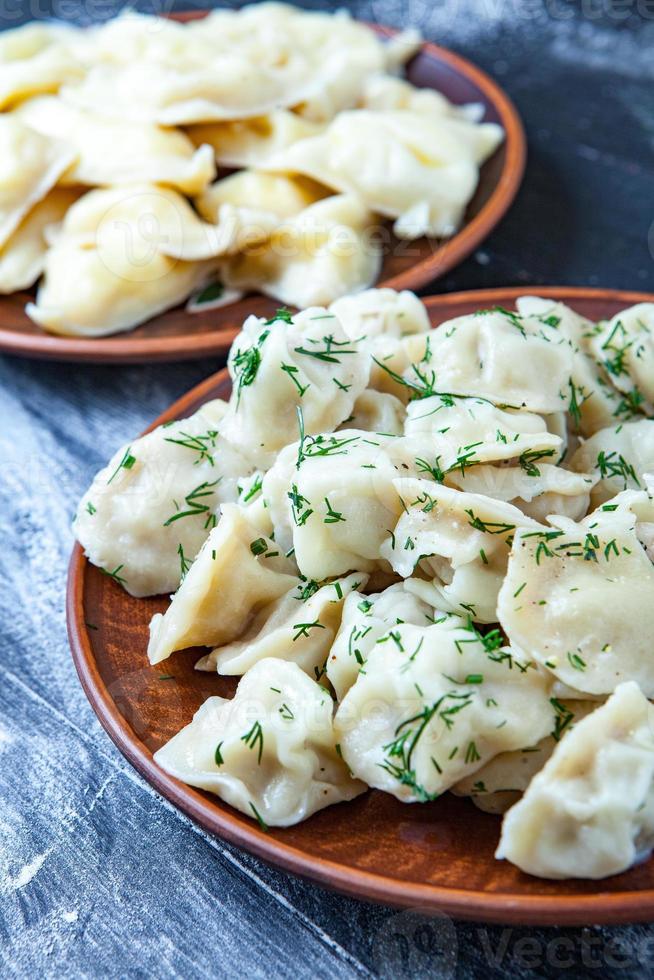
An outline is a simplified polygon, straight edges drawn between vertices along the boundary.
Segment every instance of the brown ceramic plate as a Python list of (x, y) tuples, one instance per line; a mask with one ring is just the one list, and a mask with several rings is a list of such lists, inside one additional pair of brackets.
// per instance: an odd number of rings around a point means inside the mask
[[(148, 624), (153, 614), (167, 608), (166, 598), (135, 599), (86, 561), (78, 544), (71, 557), (67, 598), (68, 628), (73, 657), (82, 685), (102, 725), (125, 756), (161, 794), (211, 832), (284, 869), (361, 898), (397, 905), (437, 909), (458, 917), (515, 923), (588, 924), (654, 919), (654, 862), (643, 864), (622, 875), (600, 882), (546, 882), (526, 875), (493, 857), (500, 829), (500, 819), (480, 812), (470, 801), (449, 796), (428, 805), (405, 805), (382, 792), (372, 791), (354, 801), (325, 809), (297, 827), (262, 832), (256, 823), (210, 794), (188, 787), (165, 773), (153, 763), (153, 752), (189, 721), (198, 707), (209, 695), (233, 696), (236, 680), (194, 671), (193, 666), (201, 654), (197, 649), (176, 653), (163, 664), (150, 668), (146, 655)], [(631, 304), (654, 299), (646, 294), (564, 287), (527, 290), (536, 294), (559, 298), (592, 319), (607, 317)], [(516, 297), (527, 291), (522, 287), (461, 293), (426, 299), (434, 326), (452, 317), (497, 305), (512, 307)], [(230, 382), (224, 369), (189, 392), (153, 423), (151, 427), (193, 413), (207, 398), (229, 396)]]
[[(486, 107), (485, 120), (501, 123), (506, 135), (505, 142), (482, 167), (477, 191), (467, 210), (463, 228), (446, 242), (424, 238), (414, 242), (390, 241), (378, 285), (401, 289), (420, 289), (444, 275), (472, 252), (499, 222), (513, 201), (523, 175), (526, 152), (525, 137), (519, 116), (507, 96), (487, 75), (464, 58), (433, 44), (426, 43), (407, 68), (408, 79), (418, 86), (437, 89), (457, 104), (476, 102)], [(21, 292), (0, 298), (0, 351), (20, 355), (59, 360), (102, 362), (143, 362), (185, 359), (226, 354), (247, 313), (271, 314), (280, 303), (258, 296), (251, 296), (229, 307), (190, 315), (181, 307), (171, 310), (128, 332), (104, 338), (61, 337), (46, 333), (26, 316), (23, 308), (32, 295)], [(182, 20), (205, 16), (202, 11), (174, 16)], [(371, 24), (381, 34), (387, 36), (395, 33), (392, 29)]]

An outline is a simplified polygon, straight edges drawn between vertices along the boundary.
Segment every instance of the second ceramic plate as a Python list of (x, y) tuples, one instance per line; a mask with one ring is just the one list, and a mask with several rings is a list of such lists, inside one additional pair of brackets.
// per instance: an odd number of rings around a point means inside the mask
[[(481, 103), (485, 110), (485, 121), (498, 123), (505, 129), (505, 141), (481, 169), (478, 189), (467, 210), (463, 227), (451, 238), (445, 241), (424, 238), (414, 242), (390, 241), (378, 286), (417, 290), (440, 278), (472, 252), (499, 222), (513, 201), (523, 175), (526, 153), (524, 132), (517, 112), (505, 93), (483, 72), (464, 58), (434, 44), (426, 43), (408, 66), (407, 76), (416, 86), (437, 89), (455, 104)], [(119, 363), (176, 360), (226, 354), (247, 313), (269, 316), (281, 304), (259, 296), (250, 296), (238, 303), (211, 311), (189, 314), (182, 306), (169, 311), (129, 332), (103, 338), (61, 337), (47, 334), (24, 314), (24, 305), (32, 296), (26, 292), (0, 298), (0, 351), (12, 354), (59, 360)], [(394, 30), (372, 24), (381, 35), (392, 35)], [(185, 20), (203, 13), (176, 15)]]
[[(499, 818), (480, 812), (470, 801), (449, 796), (427, 805), (405, 805), (388, 795), (374, 790), (350, 802), (325, 809), (297, 826), (263, 832), (255, 822), (215, 797), (180, 783), (153, 764), (153, 753), (189, 721), (201, 703), (211, 695), (233, 696), (236, 680), (193, 670), (202, 650), (179, 651), (162, 666), (150, 667), (146, 655), (149, 620), (168, 606), (166, 598), (134, 599), (87, 561), (77, 545), (70, 562), (67, 608), (71, 648), (80, 679), (99, 720), (124, 755), (161, 794), (211, 832), (288, 871), (363, 899), (446, 912), (453, 916), (500, 922), (577, 924), (654, 920), (654, 861), (647, 862), (607, 881), (545, 881), (527, 876), (508, 863), (494, 860), (500, 825)], [(562, 300), (593, 320), (608, 317), (634, 303), (654, 300), (653, 295), (562, 287), (528, 291)], [(434, 326), (457, 315), (499, 305), (511, 308), (525, 287), (454, 294), (425, 300)], [(225, 370), (207, 379), (173, 405), (153, 426), (189, 415), (210, 397), (229, 397), (231, 383)]]

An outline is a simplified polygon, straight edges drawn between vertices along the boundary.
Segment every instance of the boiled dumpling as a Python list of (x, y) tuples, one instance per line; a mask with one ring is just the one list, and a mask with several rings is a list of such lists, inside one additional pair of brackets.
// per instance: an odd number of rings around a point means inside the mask
[(570, 460), (569, 465), (573, 471), (594, 471), (598, 480), (592, 492), (592, 505), (597, 506), (625, 489), (643, 489), (645, 485), (644, 474), (654, 472), (654, 420), (644, 419), (601, 429), (581, 445)]
[(456, 795), (470, 797), (478, 808), (488, 813), (503, 814), (520, 799), (535, 774), (541, 770), (561, 739), (569, 733), (579, 721), (597, 708), (597, 701), (571, 700), (562, 701), (553, 696), (550, 700), (552, 707), (552, 732), (531, 746), (499, 754), (479, 770), (453, 786), (451, 790)]
[[(101, 249), (105, 240), (109, 243), (122, 236), (127, 261), (137, 269), (147, 267), (147, 260), (156, 252), (183, 261), (201, 261), (228, 254), (252, 240), (247, 211), (227, 204), (221, 209), (220, 222), (215, 224), (202, 221), (185, 198), (175, 190), (150, 184), (135, 184), (88, 192), (67, 215), (63, 227), (64, 234), (79, 237), (87, 244), (97, 239)], [(257, 209), (254, 214), (259, 224), (256, 230), (256, 238), (265, 237), (276, 223), (273, 217)]]
[(345, 195), (336, 195), (317, 202), (281, 224), (264, 245), (235, 256), (222, 265), (222, 275), (225, 282), (233, 288), (257, 290), (282, 302), (302, 308), (314, 305), (326, 305), (343, 294), (367, 288), (377, 278), (381, 265), (381, 252), (379, 246), (368, 233), (374, 224), (373, 215), (357, 197)]
[[(332, 723), (333, 702), (328, 692), (311, 679), (295, 664), (269, 657), (255, 665), (240, 682), (233, 701), (213, 696), (204, 703), (187, 726), (154, 755), (155, 760), (165, 771), (186, 783), (213, 792), (248, 816), (256, 818), (264, 830), (268, 826), (288, 826), (305, 819), (326, 806), (351, 799), (365, 791), (366, 786), (351, 777), (337, 750)], [(258, 717), (252, 718), (252, 705), (257, 705)]]
[(392, 394), (366, 389), (355, 401), (350, 418), (346, 420), (340, 428), (349, 428), (377, 433), (386, 435), (399, 436), (403, 434), (405, 415), (405, 408), (401, 401)]
[(360, 107), (376, 111), (407, 110), (433, 116), (441, 115), (464, 119), (470, 122), (477, 122), (483, 117), (484, 107), (480, 104), (455, 105), (438, 91), (430, 88), (417, 88), (406, 80), (392, 75), (376, 74), (365, 80)]
[(45, 277), (38, 291), (36, 302), (28, 304), (26, 311), (32, 320), (54, 333), (93, 336), (103, 336), (130, 328), (182, 302), (208, 276), (210, 262), (180, 260), (177, 256), (184, 255), (195, 258), (220, 249), (239, 229), (209, 226), (200, 221), (185, 200), (173, 190), (151, 185), (141, 185), (88, 192), (67, 213), (60, 234), (46, 256)]
[(60, 85), (83, 76), (85, 67), (75, 52), (82, 33), (75, 28), (49, 22), (31, 22), (12, 30), (4, 30), (0, 36), (0, 109), (5, 109), (20, 100), (36, 94), (56, 91)]
[(404, 382), (415, 396), (422, 397), (439, 392), (487, 399), (502, 408), (510, 408), (544, 414), (557, 413), (567, 406), (569, 397), (569, 383), (573, 362), (573, 347), (552, 327), (542, 323), (538, 329), (512, 312), (504, 310), (482, 310), (475, 314), (463, 316), (445, 323), (425, 336), (426, 350), (421, 356), (422, 360), (404, 373)]
[(347, 335), (353, 339), (400, 338), (412, 334), (428, 332), (431, 328), (428, 312), (421, 300), (413, 293), (407, 290), (399, 291), (388, 288), (368, 289), (358, 294), (341, 297), (331, 304), (330, 309), (340, 320)]
[(496, 148), (502, 137), (501, 128), (487, 123), (486, 140), (471, 140), (467, 131), (458, 132), (457, 127), (483, 128), (439, 116), (430, 116), (409, 111), (370, 112), (366, 109), (340, 113), (322, 134), (299, 141), (274, 156), (263, 165), (268, 169), (300, 173), (319, 181), (339, 192), (358, 195), (372, 211), (395, 219), (394, 230), (398, 236), (411, 239), (426, 235), (445, 236), (453, 233), (461, 223), (466, 205), (474, 193), (478, 178), (478, 164)]
[(134, 184), (141, 182), (159, 183), (172, 186), (187, 194), (201, 193), (215, 176), (215, 167), (211, 148), (203, 145), (196, 150), (190, 140), (181, 132), (148, 124), (108, 119), (68, 104), (56, 96), (42, 96), (22, 104), (14, 113), (21, 121), (46, 137), (56, 137), (66, 142), (78, 156), (76, 163), (64, 176), (63, 182), (68, 184), (99, 185)]
[(336, 693), (337, 699), (341, 701), (353, 684), (378, 640), (392, 628), (403, 623), (426, 626), (435, 621), (435, 613), (433, 607), (405, 589), (405, 583), (401, 582), (389, 586), (382, 592), (365, 595), (357, 590), (348, 595), (343, 606), (342, 622), (326, 663), (326, 674)]
[(564, 304), (540, 297), (524, 296), (516, 300), (517, 309), (526, 321), (537, 328), (539, 323), (549, 328), (554, 327), (570, 344), (573, 350), (572, 372), (569, 387), (568, 411), (572, 430), (587, 438), (602, 428), (639, 416), (643, 409), (638, 398), (631, 393), (622, 394), (616, 390), (601, 362), (594, 356), (593, 339), (597, 332), (596, 325)]
[(503, 410), (484, 399), (468, 397), (454, 398), (448, 395), (436, 395), (410, 403), (408, 407), (405, 431), (407, 437), (414, 440), (417, 448), (424, 446), (426, 455), (444, 478), (450, 473), (463, 475), (473, 467), (483, 463), (517, 461), (526, 472), (537, 467), (541, 461), (557, 462), (560, 455), (562, 439), (548, 431), (544, 418), (530, 413)]
[(364, 588), (368, 577), (360, 572), (322, 585), (316, 582), (302, 581), (268, 606), (262, 608), (244, 634), (236, 640), (213, 651), (197, 663), (196, 669), (217, 671), (221, 675), (242, 675), (256, 663), (269, 656), (294, 662), (310, 676), (319, 680), (325, 670), (325, 663), (340, 624), (343, 605), (354, 589)]
[(400, 624), (376, 641), (365, 666), (339, 706), (335, 719), (335, 728), (345, 760), (355, 776), (407, 803), (431, 800), (501, 752), (516, 749), (546, 735), (552, 724), (548, 679), (527, 662), (523, 662), (493, 633), (484, 637), (472, 628), (451, 627), (446, 623), (423, 627)]
[(260, 610), (299, 584), (293, 561), (282, 556), (272, 540), (261, 535), (260, 528), (248, 518), (248, 512), (233, 504), (225, 504), (217, 525), (211, 530), (194, 562), (190, 567), (165, 614), (156, 614), (151, 621), (148, 656), (152, 665), (160, 662), (177, 650), (192, 646), (213, 647), (226, 644), (242, 635)]
[(224, 167), (256, 167), (275, 153), (284, 149), (300, 139), (315, 135), (324, 128), (321, 124), (312, 122), (289, 110), (277, 109), (264, 116), (247, 119), (194, 125), (187, 130), (189, 136), (196, 146), (207, 144), (212, 147), (217, 163)]
[(483, 495), (509, 502), (537, 521), (543, 522), (551, 514), (563, 515), (573, 520), (579, 520), (587, 513), (591, 491), (597, 479), (590, 473), (572, 473), (559, 467), (532, 458), (519, 467), (486, 465), (474, 466), (464, 471), (453, 471), (447, 475), (447, 482), (464, 491)]
[(53, 227), (61, 221), (67, 211), (77, 199), (79, 195), (74, 189), (55, 188), (32, 208), (0, 250), (0, 294), (30, 288), (43, 272), (48, 244), (46, 240), (46, 232), (51, 236)]
[(237, 500), (238, 479), (252, 470), (239, 453), (220, 436), (218, 429), (226, 407), (224, 402), (217, 400), (207, 403), (191, 417), (162, 426), (116, 451), (108, 466), (99, 472), (80, 503), (72, 529), (91, 561), (109, 574), (134, 596), (168, 593), (175, 590), (216, 521), (215, 513), (222, 502)]
[(380, 548), (381, 555), (388, 560), (395, 571), (406, 578), (412, 575), (417, 565), (435, 580), (431, 583), (413, 583), (413, 587), (436, 607), (462, 615), (470, 615), (476, 622), (489, 623), (497, 621), (497, 596), (505, 574), (511, 541), (518, 527), (540, 529), (541, 525), (510, 504), (483, 495), (464, 492), (430, 481), (406, 478), (393, 482), (403, 504), (403, 513)]
[(299, 437), (302, 431), (307, 437), (332, 430), (350, 416), (356, 399), (366, 387), (369, 369), (367, 354), (356, 342), (348, 339), (337, 319), (322, 308), (311, 308), (293, 317), (284, 309), (267, 322), (250, 316), (233, 343), (228, 364), (233, 384), (230, 409), (223, 428), (225, 435), (251, 457), (257, 466), (270, 466), (279, 450)]
[(196, 199), (195, 203), (200, 214), (209, 222), (218, 223), (222, 206), (230, 205), (236, 208), (275, 215), (279, 218), (291, 218), (325, 196), (325, 191), (310, 181), (304, 179), (244, 170), (217, 181)]
[(277, 462), (264, 479), (263, 492), (268, 501), (275, 529), (275, 538), (286, 551), (292, 546), (299, 570), (307, 577), (319, 581), (355, 570), (370, 572), (379, 567), (389, 568), (380, 558), (380, 545), (397, 521), (402, 505), (393, 481), (403, 472), (403, 462), (394, 457), (395, 438), (347, 429), (330, 434), (304, 438), (301, 443), (290, 446), (281, 453)]
[(171, 65), (152, 60), (136, 61), (130, 64), (95, 64), (78, 84), (62, 86), (60, 93), (64, 100), (93, 113), (136, 123), (153, 123), (165, 126), (176, 126), (202, 122), (241, 119), (264, 115), (276, 108), (288, 105), (309, 93), (311, 69), (307, 56), (298, 50), (290, 51), (284, 63), (253, 63), (241, 51), (224, 52), (217, 56), (214, 64), (200, 62), (196, 65)]
[(581, 878), (600, 879), (622, 872), (650, 854), (654, 840), (654, 710), (634, 681), (620, 685), (606, 703), (579, 722), (557, 746), (541, 771), (533, 778), (521, 800), (505, 814), (497, 857), (507, 859), (529, 874), (552, 879)]
[(612, 383), (622, 392), (631, 396), (639, 404), (651, 411), (654, 404), (654, 343), (652, 339), (654, 328), (654, 303), (639, 303), (619, 313), (606, 323), (600, 324), (591, 341), (592, 350), (611, 378)]
[(34, 205), (44, 198), (75, 160), (75, 152), (61, 141), (48, 139), (31, 129), (11, 115), (0, 115), (0, 246), (4, 245)]
[(498, 598), (498, 618), (510, 641), (572, 688), (594, 695), (610, 694), (622, 680), (637, 680), (647, 696), (654, 696), (654, 662), (651, 655), (651, 637), (654, 630), (654, 568), (640, 542), (636, 526), (638, 509), (651, 512), (651, 500), (644, 494), (628, 492), (597, 509), (578, 524), (562, 517), (549, 517), (551, 529), (516, 528), (507, 574)]

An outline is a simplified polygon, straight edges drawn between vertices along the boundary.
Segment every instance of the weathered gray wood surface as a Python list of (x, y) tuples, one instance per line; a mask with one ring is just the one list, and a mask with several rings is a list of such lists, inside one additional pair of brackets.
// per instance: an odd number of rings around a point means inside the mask
[[(176, 366), (88, 368), (4, 359), (0, 368), (0, 977), (206, 977), (509, 976), (640, 977), (653, 975), (654, 927), (579, 930), (509, 929), (446, 923), (422, 932), (410, 916), (336, 896), (278, 872), (204, 834), (158, 798), (121, 757), (100, 728), (78, 684), (68, 650), (63, 607), (70, 518), (80, 493), (110, 453), (189, 387), (220, 366), (216, 361)], [(560, 282), (654, 290), (654, 4), (569, 3), (559, 0), (377, 0), (351, 5), (356, 12), (388, 23), (420, 25), (427, 36), (477, 60), (507, 87), (526, 119), (531, 148), (528, 174), (518, 202), (503, 225), (470, 260), (437, 286), (438, 290), (519, 283)], [(80, 20), (106, 16), (112, 4), (87, 2), (52, 9)], [(0, 8), (2, 27), (46, 10), (19, 5)]]

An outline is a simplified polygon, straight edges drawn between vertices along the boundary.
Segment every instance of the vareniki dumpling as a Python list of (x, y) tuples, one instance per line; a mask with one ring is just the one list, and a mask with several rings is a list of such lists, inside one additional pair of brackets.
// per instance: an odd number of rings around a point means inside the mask
[(466, 205), (474, 193), (478, 178), (478, 163), (495, 150), (503, 134), (500, 128), (490, 124), (487, 142), (482, 152), (480, 145), (475, 146), (444, 116), (432, 116), (405, 111), (371, 112), (366, 109), (340, 113), (322, 134), (296, 142), (263, 164), (268, 169), (304, 174), (340, 192), (358, 195), (372, 211), (395, 219), (394, 230), (398, 236), (413, 239), (423, 235), (446, 236), (452, 234), (461, 222)]
[(176, 589), (217, 519), (216, 514), (221, 503), (238, 500), (238, 480), (251, 471), (249, 464), (217, 431), (226, 408), (225, 402), (209, 401), (191, 417), (162, 426), (116, 451), (108, 466), (99, 472), (80, 503), (72, 529), (90, 559), (135, 596), (170, 593)]
[(403, 623), (426, 627), (435, 620), (434, 611), (431, 606), (407, 590), (404, 582), (397, 582), (381, 592), (367, 595), (358, 591), (351, 592), (345, 600), (340, 628), (331, 649), (326, 666), (326, 674), (336, 693), (340, 702), (352, 685), (378, 640), (392, 628)]
[(322, 584), (304, 580), (259, 612), (244, 635), (237, 640), (218, 648), (198, 662), (196, 669), (215, 670), (222, 675), (241, 675), (265, 657), (275, 657), (297, 663), (309, 676), (320, 679), (324, 672), (326, 659), (340, 624), (343, 605), (354, 589), (365, 587), (368, 577), (361, 573), (355, 573), (345, 578)]
[(46, 138), (21, 122), (12, 115), (4, 114), (0, 116), (0, 246), (4, 245), (31, 209), (48, 194), (64, 173), (76, 160), (76, 153), (62, 141)]
[(330, 432), (350, 416), (356, 399), (366, 388), (369, 371), (369, 359), (363, 346), (348, 338), (336, 317), (323, 308), (315, 307), (294, 315), (282, 309), (269, 322), (250, 316), (233, 343), (228, 363), (233, 385), (229, 411), (223, 426), (223, 433), (259, 466), (267, 467), (272, 464), (278, 451), (303, 435), (308, 437), (323, 432)]
[(230, 642), (243, 634), (259, 611), (299, 584), (294, 564), (280, 553), (271, 539), (264, 535), (246, 510), (234, 504), (225, 504), (216, 527), (211, 530), (195, 560), (190, 567), (165, 614), (156, 614), (151, 621), (148, 656), (152, 664), (159, 663), (177, 650), (192, 646), (216, 647)]
[(520, 661), (495, 633), (483, 637), (473, 628), (452, 627), (446, 622), (425, 627), (400, 624), (378, 639), (363, 669), (339, 706), (335, 719), (335, 727), (345, 760), (355, 776), (405, 802), (422, 802), (432, 799), (480, 767), (499, 752), (516, 749), (549, 731), (552, 721), (549, 693), (550, 681), (527, 662)]
[[(209, 698), (197, 712), (191, 723), (155, 754), (155, 760), (166, 772), (191, 785), (213, 792), (245, 814), (258, 820), (262, 826), (289, 826), (334, 803), (349, 800), (365, 791), (365, 785), (352, 777), (338, 753), (332, 723), (333, 703), (329, 693), (306, 675), (296, 664), (268, 657), (252, 667), (241, 681), (232, 702), (219, 697)], [(251, 714), (256, 705), (257, 717)]]
[[(207, 276), (210, 269), (209, 256), (225, 247), (237, 228), (227, 229), (206, 225), (195, 214), (186, 200), (175, 191), (152, 185), (129, 186), (91, 191), (80, 199), (67, 213), (60, 234), (46, 255), (45, 276), (37, 294), (36, 302), (27, 305), (26, 310), (31, 319), (54, 333), (93, 336), (104, 336), (130, 328), (182, 302)], [(185, 261), (184, 256), (194, 260), (204, 257), (205, 261)]]
[(43, 272), (48, 244), (46, 237), (51, 238), (65, 214), (79, 196), (79, 192), (71, 188), (55, 187), (40, 201), (35, 205), (0, 249), (0, 293), (9, 293), (31, 287)]
[(377, 279), (381, 265), (381, 250), (371, 231), (374, 227), (373, 215), (359, 198), (353, 195), (334, 195), (311, 205), (279, 226), (265, 244), (237, 255), (222, 265), (222, 275), (226, 284), (236, 289), (257, 290), (290, 305), (305, 307), (328, 304), (341, 295), (367, 288)]
[(289, 110), (278, 109), (265, 116), (233, 121), (198, 124), (188, 127), (187, 133), (196, 146), (207, 144), (212, 147), (217, 163), (223, 167), (256, 167), (276, 153), (301, 139), (315, 135), (325, 128), (321, 124), (312, 122)]
[[(438, 392), (487, 399), (501, 408), (544, 414), (555, 413), (567, 408), (569, 400), (569, 384), (573, 363), (573, 347), (552, 327), (542, 323), (537, 327), (508, 310), (484, 310), (446, 322), (425, 336), (429, 343), (419, 368), (433, 378), (431, 387)], [(422, 394), (415, 364), (405, 375), (406, 382)]]
[(620, 684), (607, 702), (578, 723), (558, 745), (541, 771), (533, 778), (521, 800), (505, 814), (497, 857), (507, 859), (527, 873), (550, 879), (565, 879), (574, 876), (598, 880), (624, 871), (636, 862), (648, 856), (654, 843), (654, 709), (634, 682)]
[(20, 100), (37, 94), (56, 91), (63, 83), (82, 78), (85, 69), (76, 49), (83, 33), (72, 26), (51, 22), (34, 21), (12, 30), (3, 30), (0, 36), (0, 109), (7, 109)]
[(64, 182), (73, 185), (99, 185), (136, 184), (142, 182), (160, 183), (174, 187), (186, 194), (200, 193), (216, 175), (211, 147), (201, 146), (196, 150), (190, 140), (181, 132), (144, 123), (133, 123), (99, 116), (69, 104), (55, 96), (43, 96), (23, 103), (15, 112), (17, 118), (44, 136), (63, 140), (78, 156), (75, 164), (65, 175)]
[(637, 509), (652, 510), (646, 493), (627, 492), (591, 513), (578, 524), (563, 517), (549, 517), (550, 528), (516, 528), (507, 573), (498, 597), (498, 618), (510, 641), (572, 688), (593, 695), (608, 695), (621, 681), (637, 680), (646, 696), (654, 697), (654, 661), (651, 654), (651, 639), (654, 628), (654, 567), (637, 535)]

